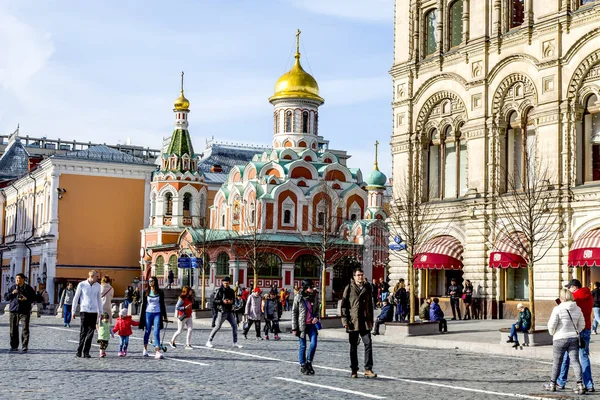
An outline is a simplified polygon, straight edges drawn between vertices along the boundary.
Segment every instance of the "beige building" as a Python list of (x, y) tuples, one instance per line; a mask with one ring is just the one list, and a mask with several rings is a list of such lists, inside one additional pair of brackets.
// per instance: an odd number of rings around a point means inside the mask
[[(506, 195), (508, 174), (521, 175), (525, 174), (524, 148), (536, 149), (533, 161), (546, 165), (552, 178), (550, 183), (560, 202), (556, 224), (557, 238), (535, 269), (535, 295), (539, 322), (547, 317), (561, 286), (575, 275), (588, 284), (600, 279), (600, 274), (592, 267), (600, 263), (600, 134), (600, 0), (396, 0), (394, 65), (391, 70), (394, 85), (392, 150), (394, 182), (400, 182), (407, 173), (419, 178), (420, 191), (439, 213), (432, 240), (442, 239), (444, 246), (426, 245), (428, 251), (439, 251), (456, 261), (440, 265), (421, 263), (419, 273), (419, 295), (444, 295), (450, 278), (470, 279), (487, 318), (507, 316), (516, 308), (512, 303), (528, 299), (527, 266), (492, 264), (489, 256), (499, 247), (494, 229), (489, 229), (496, 197)], [(407, 275), (406, 265), (397, 257), (391, 257), (391, 281)]]

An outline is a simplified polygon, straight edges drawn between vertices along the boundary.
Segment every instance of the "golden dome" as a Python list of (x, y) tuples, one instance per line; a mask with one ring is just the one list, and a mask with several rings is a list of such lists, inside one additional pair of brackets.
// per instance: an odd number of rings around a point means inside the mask
[(286, 73), (280, 77), (275, 86), (275, 92), (273, 96), (269, 98), (271, 102), (275, 100), (293, 98), (307, 99), (316, 101), (322, 104), (325, 100), (319, 96), (319, 88), (315, 79), (303, 69), (300, 63), (300, 54), (296, 52), (296, 60), (294, 66)]
[(174, 104), (174, 109), (177, 110), (189, 110), (190, 103), (189, 100), (184, 97), (184, 93), (182, 89), (180, 95), (175, 101)]

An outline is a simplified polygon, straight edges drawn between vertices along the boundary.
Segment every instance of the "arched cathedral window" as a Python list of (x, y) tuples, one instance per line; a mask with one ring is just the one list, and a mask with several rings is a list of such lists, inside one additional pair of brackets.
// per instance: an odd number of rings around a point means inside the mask
[(189, 193), (185, 193), (183, 197), (183, 215), (187, 217), (188, 216), (190, 216), (191, 206), (192, 195)]
[(173, 197), (171, 193), (166, 193), (164, 197), (164, 215), (169, 216), (173, 215), (172, 214), (173, 202)]
[(309, 118), (309, 114), (308, 111), (303, 111), (302, 116), (302, 132), (304, 133), (308, 133)]
[(285, 132), (292, 132), (292, 115), (293, 115), (292, 111), (288, 111), (286, 112), (285, 123)]

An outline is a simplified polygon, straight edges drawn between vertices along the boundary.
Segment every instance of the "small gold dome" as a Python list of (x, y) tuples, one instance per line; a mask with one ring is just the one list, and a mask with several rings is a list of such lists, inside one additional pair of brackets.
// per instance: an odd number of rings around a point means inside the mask
[(286, 73), (280, 77), (275, 86), (275, 92), (273, 96), (268, 99), (271, 102), (282, 99), (297, 99), (297, 98), (317, 101), (321, 104), (324, 103), (324, 99), (319, 96), (319, 88), (315, 79), (303, 69), (300, 63), (300, 54), (298, 51), (295, 56), (296, 60), (294, 66)]
[(175, 110), (189, 110), (190, 103), (188, 99), (187, 100), (184, 96), (183, 90), (181, 90), (180, 96), (175, 100), (174, 105)]

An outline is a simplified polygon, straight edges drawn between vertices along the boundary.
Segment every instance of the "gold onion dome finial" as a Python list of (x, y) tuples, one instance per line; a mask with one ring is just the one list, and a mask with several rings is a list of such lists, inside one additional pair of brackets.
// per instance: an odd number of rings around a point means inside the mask
[(299, 40), (301, 31), (298, 29), (296, 36), (296, 50), (294, 66), (286, 73), (280, 77), (275, 86), (274, 94), (268, 101), (283, 99), (305, 99), (317, 101), (322, 104), (325, 100), (319, 94), (319, 88), (315, 79), (303, 69), (300, 63), (300, 51)]
[(180, 96), (175, 100), (174, 105), (175, 110), (189, 110), (190, 103), (188, 99), (185, 98), (184, 94), (183, 83), (184, 77), (184, 73), (182, 70), (181, 77), (181, 87)]

